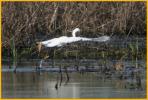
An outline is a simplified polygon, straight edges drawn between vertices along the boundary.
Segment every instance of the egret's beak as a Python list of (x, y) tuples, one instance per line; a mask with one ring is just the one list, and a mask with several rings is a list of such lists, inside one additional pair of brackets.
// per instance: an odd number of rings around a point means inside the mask
[(40, 53), (42, 45), (41, 42), (37, 42), (37, 45), (39, 53)]

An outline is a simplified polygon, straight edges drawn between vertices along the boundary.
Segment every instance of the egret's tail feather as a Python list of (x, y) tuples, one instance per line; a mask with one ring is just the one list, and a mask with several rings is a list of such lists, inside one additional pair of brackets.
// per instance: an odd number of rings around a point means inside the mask
[(41, 50), (42, 45), (41, 42), (37, 42), (38, 51), (40, 52)]
[(110, 37), (108, 36), (102, 36), (98, 38), (93, 38), (92, 41), (100, 42), (104, 42), (110, 40)]

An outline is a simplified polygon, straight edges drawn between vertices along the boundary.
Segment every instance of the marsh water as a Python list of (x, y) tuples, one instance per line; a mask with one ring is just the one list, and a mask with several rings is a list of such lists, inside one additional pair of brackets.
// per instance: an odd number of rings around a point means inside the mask
[[(16, 73), (12, 72), (7, 63), (3, 63), (2, 74), (2, 97), (5, 98), (145, 98), (146, 96), (146, 71), (145, 73), (146, 68), (145, 61), (138, 61), (137, 63), (142, 66), (142, 72), (140, 76), (141, 84), (139, 88), (137, 85), (136, 80), (137, 79), (128, 77), (122, 79), (117, 76), (118, 75), (111, 74), (109, 75), (102, 73), (99, 72), (99, 66), (102, 66), (99, 61), (94, 60), (90, 60), (92, 61), (87, 61), (86, 60), (87, 64), (80, 63), (79, 67), (83, 68), (84, 64), (85, 65), (93, 66), (93, 68), (98, 68), (98, 71), (94, 72), (68, 72), (69, 76), (69, 80), (67, 80), (66, 73), (62, 72), (62, 78), (61, 80), (61, 75), (59, 72), (37, 71), (28, 71), (36, 68), (34, 62), (26, 62), (24, 61), (19, 63), (18, 66)], [(129, 61), (124, 61), (124, 65), (129, 66), (135, 66), (135, 62)], [(43, 63), (43, 67), (48, 67), (46, 66), (52, 61), (47, 61)], [(111, 62), (112, 63), (116, 61), (107, 61), (107, 66), (111, 66)], [(58, 61), (56, 62), (59, 64), (54, 63), (57, 68), (59, 66), (57, 65), (62, 63)], [(70, 62), (69, 60), (68, 63), (72, 66)], [(39, 65), (39, 61), (34, 61), (38, 63)], [(49, 67), (53, 68), (53, 66), (48, 66)], [(21, 71), (24, 70), (25, 68), (25, 71)]]

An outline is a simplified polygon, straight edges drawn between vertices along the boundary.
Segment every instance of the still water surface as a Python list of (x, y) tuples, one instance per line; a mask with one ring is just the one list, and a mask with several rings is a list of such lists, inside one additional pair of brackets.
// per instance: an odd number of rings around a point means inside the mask
[[(18, 72), (14, 73), (10, 71), (3, 71), (2, 74), (2, 97), (5, 98), (145, 98), (146, 96), (146, 83), (145, 73), (142, 78), (142, 88), (136, 88), (135, 81), (136, 80), (128, 79), (108, 78), (107, 78), (103, 75), (101, 75), (96, 72), (85, 72), (87, 73), (71, 72), (69, 74), (70, 79), (71, 80), (67, 81), (65, 73), (61, 73), (63, 77), (61, 81), (60, 74), (57, 72), (40, 72), (42, 73), (36, 72)], [(145, 63), (140, 63), (144, 66), (145, 66)], [(3, 67), (3, 69), (7, 68), (9, 67)], [(123, 64), (128, 64), (127, 62)], [(24, 68), (28, 68), (26, 67), (21, 67)]]
[[(4, 64), (2, 68), (2, 97), (5, 98), (145, 98), (146, 96), (146, 76), (145, 71), (142, 71), (141, 82), (141, 87), (137, 89), (136, 83), (134, 78), (133, 80), (129, 78), (125, 79), (121, 79), (113, 77), (112, 78), (108, 78), (104, 75), (101, 74), (97, 72), (87, 72), (83, 73), (77, 72), (69, 72), (69, 77), (71, 78), (67, 82), (66, 73), (62, 73), (63, 78), (61, 80), (61, 76), (62, 75), (57, 72), (43, 72), (29, 71), (31, 70), (35, 70), (35, 66), (32, 66), (33, 62), (28, 63), (28, 62), (24, 64), (24, 60), (23, 63), (21, 62), (18, 67), (19, 67), (17, 72), (15, 73), (12, 72), (7, 65), (8, 63)], [(88, 63), (84, 63), (83, 64), (81, 60), (81, 65), (78, 67), (87, 65), (92, 66), (99, 68), (101, 62), (91, 61), (85, 61)], [(62, 63), (58, 61), (58, 64), (53, 63), (58, 67), (59, 63), (60, 64), (62, 65), (68, 62), (69, 66), (73, 66), (73, 62), (74, 64), (76, 63), (72, 61), (72, 63), (69, 61), (64, 62)], [(135, 65), (135, 63), (131, 63), (131, 61), (127, 61), (123, 62), (125, 66), (130, 66)], [(139, 64), (143, 66), (143, 70), (145, 70), (145, 61), (138, 61), (138, 65)], [(112, 61), (107, 61), (107, 66), (113, 66), (110, 64), (114, 62)], [(45, 62), (44, 61), (43, 66), (49, 66), (49, 63)], [(52, 65), (51, 68), (53, 67)]]

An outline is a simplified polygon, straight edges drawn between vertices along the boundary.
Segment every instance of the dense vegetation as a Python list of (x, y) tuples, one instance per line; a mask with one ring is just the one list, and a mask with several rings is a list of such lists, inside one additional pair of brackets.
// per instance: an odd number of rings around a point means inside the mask
[[(64, 35), (71, 36), (70, 31), (77, 27), (78, 27), (82, 30), (80, 35), (87, 37), (96, 37), (104, 35), (107, 35), (121, 37), (128, 37), (132, 36), (137, 37), (146, 37), (146, 2), (3, 2), (2, 5), (2, 43), (3, 57), (7, 59), (8, 57), (12, 57), (16, 59), (24, 58), (25, 59), (37, 58), (38, 54), (36, 46), (36, 42), (39, 41), (53, 38), (54, 37), (58, 37)], [(103, 55), (104, 57), (104, 51), (107, 58), (113, 56), (120, 59), (125, 55), (127, 56), (131, 55), (131, 58), (137, 54), (136, 44), (129, 44), (128, 49), (124, 48), (114, 48), (114, 47), (102, 44), (104, 49), (100, 50), (99, 47), (88, 49), (88, 45), (82, 46), (72, 44), (71, 46), (67, 46), (63, 49), (58, 50), (56, 53), (56, 57), (54, 55), (56, 48), (49, 53), (50, 57), (61, 58), (67, 57), (90, 58), (97, 58)], [(139, 54), (139, 58), (145, 57), (145, 49), (142, 49)], [(104, 48), (107, 47), (107, 49)]]

